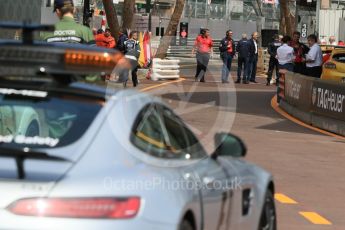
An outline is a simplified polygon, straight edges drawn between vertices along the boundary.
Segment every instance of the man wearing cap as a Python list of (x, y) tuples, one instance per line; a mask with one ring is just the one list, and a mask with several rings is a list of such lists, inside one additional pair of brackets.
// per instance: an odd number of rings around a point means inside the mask
[(92, 45), (96, 43), (95, 42), (94, 36), (90, 28), (79, 24), (75, 22), (74, 17), (74, 12), (75, 10), (73, 0), (54, 0), (54, 11), (61, 21), (55, 24), (55, 31), (52, 33), (44, 33), (42, 37), (44, 41), (51, 42), (77, 43), (88, 44)]

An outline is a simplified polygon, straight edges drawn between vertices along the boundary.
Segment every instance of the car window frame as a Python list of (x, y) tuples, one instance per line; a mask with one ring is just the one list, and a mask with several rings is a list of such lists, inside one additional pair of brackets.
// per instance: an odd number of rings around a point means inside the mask
[[(184, 160), (194, 160), (203, 158), (208, 156), (207, 152), (204, 149), (200, 142), (199, 144), (203, 153), (202, 157), (195, 158), (191, 157), (190, 159), (186, 159), (184, 156), (191, 153), (184, 151), (178, 154), (171, 149), (171, 144), (168, 132), (164, 122), (163, 115), (163, 109), (167, 109), (173, 115), (175, 119), (181, 127), (188, 147), (188, 152), (190, 147), (190, 142), (185, 131), (187, 129), (193, 137), (194, 139), (198, 141), (198, 138), (194, 134), (184, 123), (182, 119), (178, 116), (169, 108), (158, 103), (150, 103), (141, 108), (136, 117), (131, 130), (130, 137), (130, 141), (133, 145), (136, 148), (149, 156), (162, 160), (172, 160), (176, 161), (176, 160), (180, 161)], [(163, 139), (166, 147), (165, 149), (165, 153), (160, 156), (157, 154), (147, 151), (147, 149), (140, 146), (136, 142), (136, 138), (141, 138), (136, 135), (137, 129), (143, 119), (143, 114), (145, 114), (148, 109), (154, 109), (157, 114), (159, 123), (162, 130)], [(175, 156), (177, 157), (168, 157), (169, 156)]]
[[(163, 123), (165, 129), (167, 129), (167, 127), (165, 125), (163, 116), (164, 110), (170, 111), (168, 112), (173, 115), (173, 119), (181, 126), (184, 137), (186, 139), (187, 145), (187, 151), (184, 150), (185, 154), (190, 154), (191, 156), (190, 160), (191, 159), (192, 160), (204, 158), (209, 156), (208, 155), (204, 148), (197, 137), (195, 135), (186, 125), (182, 119), (171, 109), (168, 107), (164, 105), (158, 105), (158, 109), (160, 110), (161, 119)], [(201, 153), (202, 151), (202, 156), (200, 157), (192, 157), (194, 155), (198, 153), (194, 152), (191, 152), (192, 148), (195, 145), (190, 143), (190, 140), (187, 135), (186, 130), (188, 130), (188, 131), (193, 138), (197, 141), (200, 148)], [(167, 139), (169, 139), (169, 145), (170, 143), (170, 138), (168, 134), (168, 131), (166, 130)]]
[[(171, 137), (170, 137), (168, 129), (167, 129), (164, 117), (164, 110), (168, 110), (170, 113), (174, 115), (175, 116), (170, 119), (174, 120), (180, 127), (180, 131), (182, 132), (185, 143), (187, 146), (188, 148), (189, 143), (188, 139), (186, 136), (186, 134), (183, 129), (183, 124), (182, 126), (181, 121), (180, 119), (176, 119), (176, 115), (171, 110), (164, 106), (159, 106), (158, 108), (160, 112), (161, 120), (164, 128), (164, 132), (166, 136), (167, 140), (167, 143), (169, 143), (170, 148), (173, 149), (175, 148), (172, 145)], [(181, 151), (187, 153), (185, 154), (189, 153), (184, 151), (186, 149), (181, 150)]]
[[(141, 139), (139, 140), (145, 142), (144, 138), (139, 137), (136, 135), (137, 129), (141, 123), (144, 118), (144, 115), (148, 113), (146, 112), (150, 109), (152, 109), (156, 112), (158, 121), (161, 129), (164, 142), (165, 147), (166, 145), (165, 151), (168, 151), (167, 145), (167, 141), (166, 136), (164, 132), (164, 127), (158, 110), (157, 109), (157, 105), (154, 103), (150, 103), (141, 108), (136, 117), (135, 120), (131, 129), (130, 138), (130, 142), (138, 149), (148, 155), (159, 159), (169, 159), (169, 158), (162, 157), (157, 155), (159, 154), (153, 153), (148, 151), (148, 147), (145, 147), (145, 149), (138, 145), (137, 141), (136, 143), (136, 138), (137, 138)], [(151, 144), (155, 145), (152, 143), (151, 143)]]

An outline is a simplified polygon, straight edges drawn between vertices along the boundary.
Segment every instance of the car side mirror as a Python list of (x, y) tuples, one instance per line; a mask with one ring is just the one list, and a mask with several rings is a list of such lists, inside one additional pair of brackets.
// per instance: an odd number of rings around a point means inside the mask
[(220, 156), (227, 156), (239, 158), (239, 157), (243, 157), (246, 155), (247, 149), (245, 145), (242, 140), (238, 137), (234, 135), (227, 133), (219, 133), (215, 135), (215, 140), (216, 148), (215, 152), (210, 156), (214, 159), (216, 159)]

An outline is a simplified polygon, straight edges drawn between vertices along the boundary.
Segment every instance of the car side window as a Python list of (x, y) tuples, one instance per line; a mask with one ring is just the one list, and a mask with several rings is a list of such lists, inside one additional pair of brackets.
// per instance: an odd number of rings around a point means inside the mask
[(165, 157), (166, 153), (168, 149), (166, 143), (164, 134), (159, 115), (154, 105), (146, 106), (139, 115), (135, 124), (132, 131), (131, 140), (134, 145), (142, 151), (147, 153), (156, 157)]
[(195, 136), (190, 129), (184, 126), (184, 130), (188, 139), (189, 145), (189, 152), (192, 154), (193, 158), (201, 158), (206, 157), (208, 156), (202, 145), (201, 145), (199, 141)]
[(176, 153), (176, 154), (180, 154), (182, 152), (188, 152), (188, 141), (185, 133), (182, 126), (171, 111), (164, 108), (163, 113), (163, 121), (166, 129), (170, 147), (172, 148), (170, 149)]
[(338, 62), (345, 63), (345, 54), (341, 53), (339, 54), (337, 54), (333, 55), (333, 60), (337, 61)]
[(171, 151), (175, 152), (176, 154), (180, 155), (179, 159), (196, 159), (206, 157), (207, 155), (203, 148), (196, 137), (194, 135), (185, 125), (181, 119), (177, 116), (169, 109), (163, 107), (162, 116), (163, 120), (167, 133), (169, 141)]

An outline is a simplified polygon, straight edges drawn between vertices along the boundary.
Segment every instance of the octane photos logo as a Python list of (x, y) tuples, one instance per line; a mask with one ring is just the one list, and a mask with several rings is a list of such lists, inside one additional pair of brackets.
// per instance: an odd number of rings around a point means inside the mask
[[(241, 177), (237, 177), (228, 178), (228, 180), (215, 180), (211, 183), (206, 183), (208, 181), (201, 179), (197, 174), (191, 178), (175, 179), (170, 178), (168, 179), (163, 177), (157, 176), (149, 177), (143, 176), (135, 180), (121, 179), (117, 179), (109, 177), (105, 177), (103, 180), (103, 188), (110, 191), (113, 190), (138, 191), (178, 191), (210, 190), (215, 191), (242, 191), (243, 187), (242, 186), (243, 182)], [(189, 173), (185, 173), (184, 177)]]
[(336, 93), (329, 89), (319, 88), (321, 87), (317, 87), (313, 88), (313, 96), (312, 101), (313, 99), (313, 105), (317, 104), (315, 106), (321, 109), (328, 110), (332, 112), (342, 113), (343, 112), (343, 108), (345, 96), (344, 94)]
[[(186, 159), (184, 160), (175, 160), (173, 165), (162, 163), (162, 158), (155, 160), (140, 151), (129, 142), (128, 135), (135, 135), (135, 132), (129, 133), (122, 133), (121, 127), (131, 127), (136, 119), (132, 113), (137, 113), (137, 108), (142, 108), (144, 103), (150, 100), (154, 103), (160, 100), (175, 112), (188, 126), (196, 136), (199, 141), (202, 145), (208, 154), (213, 153), (218, 146), (215, 146), (215, 134), (220, 132), (225, 133), (230, 133), (236, 114), (236, 90), (233, 82), (231, 78), (228, 84), (221, 84), (220, 71), (221, 60), (215, 61), (211, 59), (210, 67), (206, 75), (206, 83), (194, 82), (195, 67), (191, 67), (190, 63), (196, 63), (195, 58), (189, 58), (188, 63), (184, 64), (180, 62), (180, 72), (181, 78), (173, 83), (168, 81), (164, 82), (164, 85), (158, 86), (158, 83), (148, 88), (143, 88), (139, 91), (144, 91), (154, 97), (148, 99), (141, 93), (128, 93), (125, 99), (116, 104), (120, 107), (118, 119), (122, 119), (120, 126), (115, 127), (114, 122), (109, 116), (108, 122), (124, 150), (149, 164), (167, 167), (176, 167), (197, 162), (192, 158), (199, 159), (192, 156), (205, 156), (205, 152), (197, 146), (188, 146), (188, 148), (177, 151), (176, 156), (184, 152), (186, 157), (169, 157), (172, 159)], [(169, 136), (163, 125), (163, 128), (155, 127), (145, 127), (157, 133), (152, 136), (144, 136), (142, 132), (138, 132), (143, 141), (150, 141), (153, 148), (164, 146), (164, 141), (152, 137), (162, 135)], [(153, 118), (154, 113), (151, 110), (144, 118), (148, 120)], [(112, 86), (113, 82), (109, 82), (108, 89), (109, 91), (113, 90)], [(114, 72), (122, 72), (121, 67), (116, 67)], [(164, 124), (164, 120), (161, 116), (159, 124)], [(141, 84), (146, 80), (141, 79)], [(181, 131), (180, 135), (186, 136)]]

